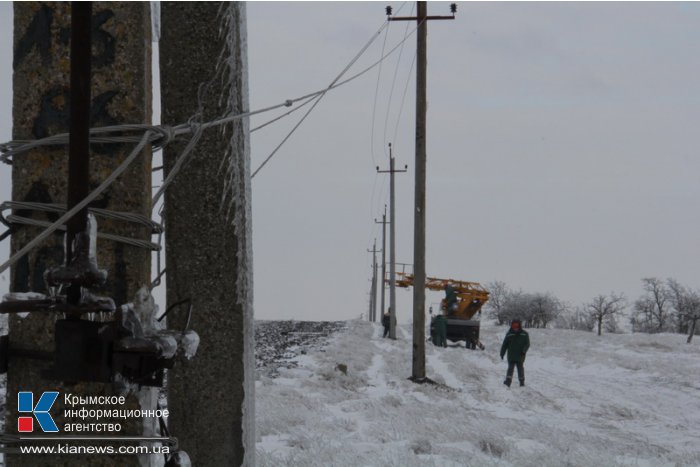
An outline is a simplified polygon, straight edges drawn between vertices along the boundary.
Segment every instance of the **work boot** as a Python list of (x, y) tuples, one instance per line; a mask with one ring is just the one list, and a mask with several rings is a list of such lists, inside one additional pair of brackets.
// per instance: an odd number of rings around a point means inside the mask
[(511, 385), (511, 380), (512, 379), (508, 378), (504, 381), (503, 385), (504, 384), (508, 387), (512, 386)]
[(522, 387), (526, 385), (525, 384), (524, 380), (520, 380), (519, 384), (521, 388)]

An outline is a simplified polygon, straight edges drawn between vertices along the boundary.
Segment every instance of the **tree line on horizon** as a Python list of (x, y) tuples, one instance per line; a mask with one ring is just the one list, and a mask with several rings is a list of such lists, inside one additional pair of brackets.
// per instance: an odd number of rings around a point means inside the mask
[(558, 328), (591, 331), (601, 335), (602, 331), (613, 333), (620, 332), (619, 320), (625, 315), (625, 311), (630, 310), (629, 319), (633, 332), (657, 333), (664, 332), (687, 334), (687, 343), (691, 343), (700, 315), (700, 291), (687, 287), (671, 277), (666, 280), (651, 277), (642, 279), (642, 294), (631, 303), (620, 293), (599, 294), (588, 301), (575, 306), (561, 300), (549, 292), (528, 292), (513, 289), (502, 281), (495, 281), (485, 285), (490, 293), (489, 300), (485, 305), (486, 316), (500, 325), (507, 324), (513, 319), (520, 319), (524, 327), (543, 328), (552, 325)]

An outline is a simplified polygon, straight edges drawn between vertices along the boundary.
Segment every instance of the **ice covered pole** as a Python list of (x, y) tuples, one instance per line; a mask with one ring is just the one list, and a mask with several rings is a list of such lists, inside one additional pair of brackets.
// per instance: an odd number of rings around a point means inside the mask
[[(168, 398), (170, 411), (169, 428), (195, 465), (254, 465), (255, 442), (254, 417), (254, 370), (249, 149), (249, 128), (247, 120), (239, 120), (220, 131), (205, 131), (195, 150), (190, 163), (186, 164), (165, 193), (167, 286), (168, 305), (190, 298), (192, 305), (191, 326), (201, 338), (196, 357), (169, 372)], [(166, 122), (186, 122), (192, 115), (204, 122), (229, 112), (238, 113), (248, 110), (245, 3), (163, 2), (161, 6), (161, 72), (162, 120)], [(164, 157), (166, 177), (186, 141), (167, 147)], [(184, 313), (168, 315), (169, 328), (183, 328)]]

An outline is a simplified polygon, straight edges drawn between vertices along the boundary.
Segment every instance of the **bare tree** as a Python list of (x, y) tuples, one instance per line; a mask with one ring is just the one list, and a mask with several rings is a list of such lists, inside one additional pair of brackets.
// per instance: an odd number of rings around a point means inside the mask
[(557, 328), (566, 329), (586, 331), (592, 331), (594, 327), (594, 323), (584, 306), (580, 306), (574, 309), (568, 309), (562, 310), (562, 313), (556, 318), (555, 323)]
[(528, 295), (520, 291), (514, 292), (507, 295), (498, 318), (500, 322), (507, 323), (514, 319), (520, 319), (523, 323), (524, 326), (528, 326), (527, 322), (530, 314), (529, 306)]
[(486, 287), (489, 292), (489, 299), (486, 305), (488, 312), (488, 317), (497, 321), (498, 325), (506, 324), (507, 320), (504, 316), (503, 312), (507, 299), (512, 292), (505, 282), (501, 281), (495, 281), (486, 284)]
[(690, 290), (685, 286), (681, 284), (674, 278), (667, 279), (668, 294), (675, 317), (674, 315), (677, 326), (677, 333), (683, 333), (687, 332), (689, 323), (681, 317), (685, 315), (687, 306), (689, 305), (688, 301)]
[(617, 318), (617, 314), (604, 322), (604, 328), (606, 332), (611, 333), (619, 333), (620, 331)]
[(637, 331), (650, 332), (661, 332), (667, 329), (671, 316), (671, 303), (669, 299), (669, 291), (663, 281), (657, 278), (642, 278), (643, 288), (646, 294), (639, 299), (634, 304), (634, 308), (635, 314), (632, 318), (633, 329)]
[(692, 292), (692, 297), (690, 301), (691, 305), (689, 306), (685, 315), (685, 319), (690, 322), (689, 331), (687, 341), (688, 344), (690, 344), (694, 335), (695, 330), (697, 322), (700, 318), (700, 295), (696, 292)]
[(654, 327), (653, 322), (652, 313), (654, 305), (652, 300), (647, 297), (642, 297), (634, 302), (633, 307), (633, 313), (630, 319), (632, 326), (633, 332), (653, 332)]
[(700, 293), (692, 290), (682, 285), (675, 280), (671, 278), (667, 281), (671, 304), (675, 312), (678, 325), (678, 332), (683, 333), (688, 332), (688, 336), (687, 343), (691, 343), (695, 330), (698, 319), (700, 319)]
[(597, 332), (600, 337), (603, 323), (606, 322), (615, 321), (615, 315), (623, 311), (626, 306), (626, 302), (623, 295), (612, 292), (610, 295), (599, 295), (595, 297), (589, 302), (584, 305), (584, 306), (590, 317), (597, 325)]
[(546, 328), (547, 324), (559, 316), (565, 307), (564, 303), (549, 293), (536, 293), (531, 295), (530, 299), (531, 317), (530, 327), (538, 327)]
[(530, 293), (514, 292), (507, 295), (502, 307), (499, 319), (503, 322), (507, 322), (513, 319), (517, 318), (521, 320), (524, 327), (544, 328), (554, 319), (559, 315), (565, 307), (563, 303), (551, 294), (547, 293)]

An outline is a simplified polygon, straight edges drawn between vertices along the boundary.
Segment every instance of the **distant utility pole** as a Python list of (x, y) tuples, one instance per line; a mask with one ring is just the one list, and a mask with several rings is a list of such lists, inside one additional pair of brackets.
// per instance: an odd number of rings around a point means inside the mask
[(376, 248), (376, 239), (375, 237), (373, 249), (366, 251), (373, 253), (373, 272), (371, 292), (370, 309), (369, 321), (374, 322), (376, 321), (377, 302), (376, 298), (378, 281), (377, 278), (377, 263), (376, 254), (378, 251)]
[(385, 291), (386, 269), (386, 226), (387, 222), (386, 217), (386, 212), (387, 206), (385, 205), (384, 213), (382, 217), (382, 221), (378, 222), (375, 218), (375, 223), (382, 223), (382, 262), (381, 281), (378, 283), (381, 284), (381, 307), (380, 314), (382, 318), (385, 311)]
[(377, 166), (377, 173), (390, 173), (390, 268), (390, 339), (396, 339), (396, 308), (395, 285), (396, 275), (395, 264), (395, 187), (394, 174), (397, 173), (407, 172), (407, 164), (403, 170), (395, 170), (394, 165), (395, 161), (392, 152), (392, 146), (389, 142), (390, 170), (380, 170)]
[(456, 12), (456, 4), (451, 4), (451, 16), (427, 16), (427, 1), (417, 1), (417, 17), (391, 17), (391, 10), (387, 9), (388, 21), (399, 21), (414, 20), (418, 23), (417, 51), (416, 100), (415, 172), (414, 252), (413, 325), (413, 346), (412, 379), (417, 382), (421, 382), (425, 380), (425, 262), (426, 176), (426, 127), (427, 93), (427, 20), (453, 20)]

